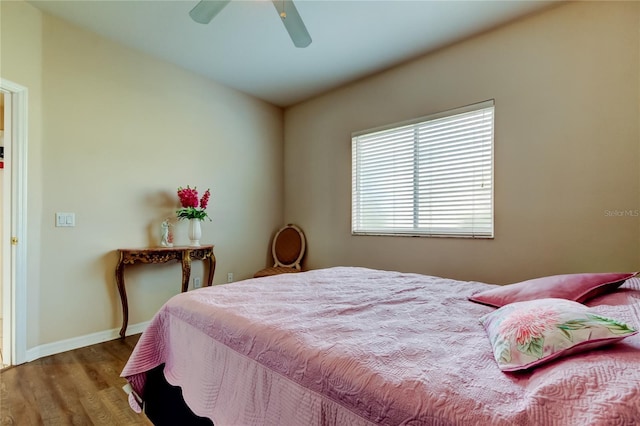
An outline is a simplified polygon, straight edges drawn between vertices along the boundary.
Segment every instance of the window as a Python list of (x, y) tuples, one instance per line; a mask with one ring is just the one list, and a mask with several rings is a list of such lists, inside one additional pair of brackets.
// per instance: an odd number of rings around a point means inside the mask
[(494, 100), (484, 102), (387, 127), (352, 134), (352, 234), (467, 237), (476, 238), (493, 238), (493, 166)]

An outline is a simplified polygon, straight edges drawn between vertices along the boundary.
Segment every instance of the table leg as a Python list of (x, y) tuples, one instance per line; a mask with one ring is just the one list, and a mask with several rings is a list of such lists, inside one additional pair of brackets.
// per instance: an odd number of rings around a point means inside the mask
[(128, 322), (128, 305), (126, 292), (124, 280), (124, 267), (125, 265), (122, 253), (116, 269), (116, 281), (121, 300), (122, 306), (123, 318), (123, 322), (122, 327), (119, 333), (120, 337), (123, 338), (125, 337), (126, 330)]
[(191, 259), (189, 250), (186, 250), (182, 256), (182, 287), (181, 291), (185, 293), (188, 289), (188, 286), (190, 277), (191, 267)]
[(214, 256), (213, 251), (208, 258), (209, 263), (208, 274), (207, 286), (212, 286), (214, 275), (216, 263), (215, 254)]

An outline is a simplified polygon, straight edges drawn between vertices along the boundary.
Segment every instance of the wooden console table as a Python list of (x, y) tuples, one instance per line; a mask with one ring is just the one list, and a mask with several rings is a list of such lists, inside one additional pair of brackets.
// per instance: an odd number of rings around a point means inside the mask
[(123, 322), (122, 327), (119, 333), (121, 338), (124, 338), (128, 322), (128, 305), (124, 277), (124, 269), (126, 265), (132, 265), (136, 263), (149, 264), (154, 264), (165, 263), (174, 260), (181, 263), (182, 267), (182, 283), (181, 292), (187, 292), (190, 276), (192, 259), (208, 261), (208, 278), (205, 285), (212, 286), (215, 269), (216, 261), (213, 251), (214, 245), (206, 245), (197, 247), (185, 246), (167, 248), (165, 247), (133, 249), (118, 249), (119, 255), (119, 260), (116, 270), (116, 281), (122, 304), (123, 316)]

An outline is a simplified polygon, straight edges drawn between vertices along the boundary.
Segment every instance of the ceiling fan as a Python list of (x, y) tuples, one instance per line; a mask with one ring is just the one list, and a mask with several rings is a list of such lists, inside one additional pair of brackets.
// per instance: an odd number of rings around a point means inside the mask
[[(292, 0), (271, 0), (278, 13), (287, 31), (295, 46), (301, 48), (307, 47), (312, 40)], [(202, 0), (188, 13), (195, 22), (203, 24), (207, 24), (232, 0)]]

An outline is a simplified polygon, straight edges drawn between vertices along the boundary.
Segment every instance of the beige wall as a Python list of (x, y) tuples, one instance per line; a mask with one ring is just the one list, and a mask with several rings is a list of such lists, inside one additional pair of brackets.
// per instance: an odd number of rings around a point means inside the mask
[[(2, 77), (29, 88), (29, 137), (28, 348), (120, 327), (121, 319), (120, 303), (114, 280), (117, 248), (154, 245), (158, 243), (161, 221), (176, 211), (178, 186), (195, 185), (202, 190), (211, 187), (212, 197), (208, 211), (213, 221), (203, 223), (203, 243), (215, 243), (218, 262), (214, 283), (226, 282), (226, 272), (234, 272), (236, 279), (247, 278), (266, 264), (269, 238), (283, 220), (283, 149), (282, 110), (172, 65), (138, 53), (37, 11), (25, 2), (2, 2)], [(130, 311), (129, 325), (148, 321), (166, 299), (179, 292), (180, 270), (178, 263), (132, 268), (126, 272)], [(75, 228), (54, 228), (55, 212), (76, 212)], [(186, 243), (186, 222), (175, 227), (176, 243)], [(201, 262), (194, 262), (192, 276), (203, 275)]]
[[(608, 217), (606, 211), (640, 210), (639, 57), (640, 4), (636, 2), (583, 2), (564, 5), (468, 40), (373, 77), (296, 106), (285, 111), (285, 219), (302, 225), (309, 241), (306, 267), (314, 268), (338, 265), (355, 265), (416, 272), (468, 280), (503, 283), (550, 274), (589, 271), (639, 270), (640, 266), (640, 217)], [(495, 157), (495, 240), (485, 240), (359, 236), (350, 236), (351, 133), (493, 98), (496, 104)]]

